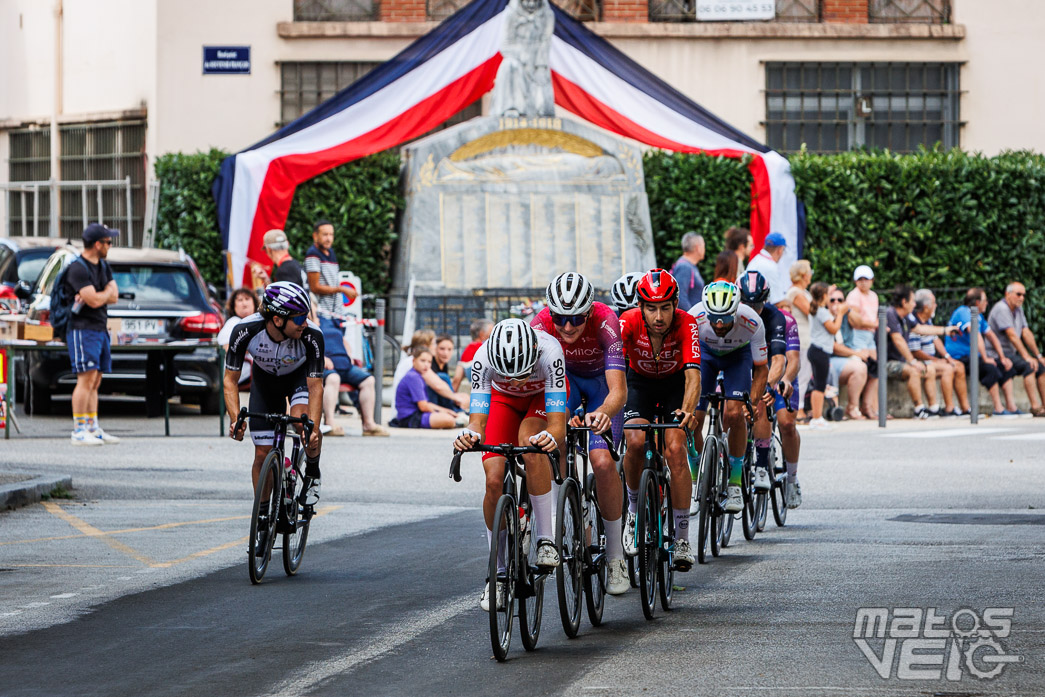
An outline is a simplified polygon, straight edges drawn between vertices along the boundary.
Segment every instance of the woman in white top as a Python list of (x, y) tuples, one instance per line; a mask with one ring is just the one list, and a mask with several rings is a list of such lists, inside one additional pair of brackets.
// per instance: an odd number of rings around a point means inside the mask
[[(808, 290), (812, 277), (812, 271), (810, 261), (802, 259), (793, 263), (790, 268), (790, 276), (792, 284), (785, 296), (785, 301), (791, 308), (791, 313), (796, 322), (800, 340), (803, 349), (809, 346), (810, 334), (810, 309), (811, 296)], [(798, 421), (804, 420), (804, 412), (805, 396), (812, 373), (812, 369), (804, 349), (801, 353), (800, 371), (798, 376), (799, 392), (799, 408), (797, 416)]]
[[(240, 321), (258, 311), (259, 301), (255, 292), (248, 288), (242, 287), (233, 292), (228, 299), (226, 307), (228, 318), (217, 337), (217, 342), (227, 351), (232, 331)], [(251, 357), (247, 355), (239, 380), (240, 385), (248, 384), (250, 380)]]
[(844, 301), (833, 305), (828, 304), (829, 286), (825, 283), (819, 282), (812, 285), (810, 292), (812, 299), (810, 306), (811, 319), (810, 324), (810, 343), (806, 353), (812, 366), (813, 378), (810, 394), (811, 416), (810, 427), (815, 428), (829, 428), (823, 416), (824, 391), (827, 385), (830, 368), (830, 359), (833, 353), (835, 333), (839, 331), (843, 317), (847, 314), (850, 308)]

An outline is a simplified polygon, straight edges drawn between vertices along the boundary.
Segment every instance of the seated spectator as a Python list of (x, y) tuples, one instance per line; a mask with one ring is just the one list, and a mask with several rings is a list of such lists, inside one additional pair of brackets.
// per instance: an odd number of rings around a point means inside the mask
[[(394, 373), (392, 389), (393, 393), (392, 410), (396, 410), (396, 396), (398, 392), (398, 385), (402, 379), (413, 366), (413, 352), (418, 348), (426, 348), (431, 354), (435, 355), (435, 333), (431, 330), (418, 330), (414, 334), (409, 345), (403, 347), (404, 353), (399, 362)], [(469, 402), (468, 395), (455, 393), (449, 384), (442, 381), (433, 371), (429, 370), (424, 373), (425, 384), (436, 396), (445, 398), (455, 404), (463, 410), (467, 410)]]
[(810, 286), (811, 301), (810, 305), (811, 317), (810, 343), (807, 353), (812, 369), (812, 386), (810, 392), (811, 419), (810, 427), (816, 429), (827, 429), (831, 428), (823, 417), (824, 393), (827, 386), (830, 367), (830, 358), (833, 352), (834, 334), (840, 330), (842, 319), (849, 310), (844, 302), (834, 304), (833, 309), (829, 309), (829, 286), (825, 283), (819, 282)]
[(458, 362), (450, 385), (455, 393), (458, 389), (465, 375), (466, 368), (472, 361), (476, 352), (489, 336), (494, 325), (492, 321), (486, 318), (481, 318), (473, 321), (470, 326), (470, 334), (472, 342), (465, 347)]
[(394, 427), (407, 428), (425, 428), (442, 429), (453, 428), (457, 422), (456, 413), (429, 401), (424, 374), (431, 372), (433, 356), (429, 348), (421, 346), (413, 350), (411, 369), (404, 374), (396, 390), (396, 417), (389, 424)]
[(739, 277), (738, 265), (739, 266), (737, 253), (729, 251), (723, 251), (718, 254), (715, 261), (714, 280), (723, 280), (732, 283), (736, 283)]
[[(911, 317), (914, 321), (908, 344), (914, 358), (934, 364), (944, 402), (944, 416), (962, 416), (970, 413), (965, 368), (963, 364), (953, 358), (948, 354), (940, 336), (926, 335), (914, 332), (919, 328), (934, 328), (932, 322), (937, 306), (935, 296), (930, 289), (920, 289), (914, 294), (915, 307)], [(957, 394), (960, 407), (955, 406), (954, 395)]]
[(879, 295), (872, 291), (874, 279), (874, 271), (868, 265), (860, 265), (854, 270), (853, 277), (855, 287), (846, 297), (846, 302), (852, 309), (843, 325), (844, 344), (849, 348), (856, 350), (870, 350), (873, 355), (867, 359), (868, 379), (860, 406), (861, 413), (871, 419), (878, 419), (876, 403), (878, 374), (876, 334), (878, 327)]
[[(908, 344), (912, 323), (910, 318), (915, 306), (913, 289), (909, 285), (901, 284), (895, 287), (886, 315), (888, 336), (887, 341), (887, 374), (889, 378), (902, 379), (906, 381), (908, 391), (914, 404), (914, 417), (920, 419), (941, 415), (937, 399), (935, 381), (936, 369), (933, 364), (916, 359), (911, 352)], [(927, 408), (923, 400), (922, 383), (925, 379), (925, 395), (931, 402), (931, 406)]]
[(342, 383), (350, 385), (357, 391), (358, 409), (362, 422), (362, 436), (389, 436), (389, 431), (375, 422), (373, 416), (376, 397), (376, 382), (373, 376), (354, 364), (350, 358), (342, 322), (335, 320), (322, 324), (324, 339), (325, 358), (331, 362), (323, 375), (324, 384), (323, 407), (325, 423), (332, 428), (326, 435), (344, 436), (344, 429), (333, 422)]
[(989, 315), (988, 324), (997, 337), (1005, 354), (999, 354), (995, 351), (992, 344), (987, 346), (987, 354), (996, 360), (1003, 355), (1012, 362), (1014, 375), (1023, 377), (1027, 394), (1031, 404), (1031, 411), (1035, 417), (1045, 417), (1045, 362), (1027, 322), (1022, 306), (1025, 300), (1026, 290), (1022, 283), (1015, 282), (1009, 284), (1006, 288), (1004, 297), (993, 306)]
[[(984, 316), (987, 306), (987, 296), (982, 288), (974, 287), (967, 292), (962, 305), (952, 313), (949, 323), (957, 328), (957, 334), (948, 335), (944, 342), (946, 350), (950, 355), (963, 363), (967, 373), (970, 364), (971, 324), (971, 306), (977, 306), (980, 312), (979, 319), (979, 376), (981, 385), (987, 387), (993, 403), (994, 414), (998, 416), (1015, 416), (1016, 407), (1011, 382), (1014, 373), (1012, 363), (1005, 355), (998, 338), (991, 329)], [(1004, 388), (1010, 409), (1004, 409), (1000, 397), (999, 388)], [(994, 354), (1001, 357), (996, 359), (991, 357), (985, 349), (988, 344), (994, 345)]]
[[(258, 311), (259, 301), (257, 294), (252, 290), (246, 287), (241, 287), (230, 294), (226, 306), (227, 320), (217, 336), (217, 342), (223, 349), (227, 351), (232, 332), (236, 325), (242, 320)], [(250, 384), (250, 371), (252, 360), (248, 353), (238, 383), (241, 389)]]
[[(444, 334), (436, 337), (435, 342), (435, 351), (432, 357), (431, 372), (448, 386), (453, 393), (452, 379), (449, 374), (448, 365), (454, 354), (454, 342), (449, 335)], [(429, 400), (444, 408), (448, 409), (456, 413), (462, 411), (456, 400), (438, 395), (433, 389), (428, 388)]]
[[(789, 276), (792, 284), (786, 293), (784, 304), (788, 306), (797, 326), (800, 340), (802, 346), (809, 346), (810, 320), (810, 301), (811, 297), (808, 290), (812, 277), (812, 269), (809, 261), (802, 259), (793, 263), (789, 270)], [(806, 353), (802, 351), (800, 369), (798, 377), (799, 389), (799, 410), (795, 418), (801, 422), (806, 420), (804, 409), (806, 393), (812, 372)]]
[[(845, 408), (846, 418), (853, 420), (866, 420), (859, 410), (860, 401), (867, 379), (867, 366), (866, 361), (871, 352), (865, 349), (855, 350), (844, 345), (840, 330), (835, 333), (828, 380), (829, 385), (833, 385), (839, 392), (844, 384), (847, 390), (847, 404)], [(836, 286), (831, 286), (828, 296), (829, 310), (839, 307), (846, 302), (843, 292)]]

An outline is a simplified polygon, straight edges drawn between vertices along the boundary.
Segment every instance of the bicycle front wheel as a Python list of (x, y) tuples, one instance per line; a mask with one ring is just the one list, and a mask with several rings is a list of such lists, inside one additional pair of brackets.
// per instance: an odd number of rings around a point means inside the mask
[(282, 560), (285, 573), (289, 576), (295, 575), (300, 567), (306, 546), (313, 509), (299, 502), (303, 491), (303, 481), (300, 475), (304, 461), (304, 451), (302, 448), (294, 465), (297, 475), (284, 478), (284, 497), (287, 522), (287, 529), (283, 536), (283, 551)]
[(636, 544), (638, 551), (640, 590), (643, 614), (649, 620), (653, 620), (656, 604), (657, 571), (660, 541), (660, 508), (657, 493), (657, 486), (653, 472), (647, 469), (642, 475), (639, 492), (639, 505), (636, 536)]
[[(494, 656), (499, 661), (505, 662), (510, 645), (513, 619), (515, 614), (516, 588), (519, 572), (518, 510), (512, 497), (504, 495), (499, 500), (495, 509), (488, 570), (488, 588), (490, 635)], [(499, 595), (496, 589), (499, 583), (503, 589)]]
[(664, 478), (661, 492), (660, 519), (660, 528), (661, 532), (659, 546), (658, 581), (658, 588), (661, 607), (666, 611), (671, 610), (674, 585), (674, 562), (675, 532), (674, 517), (671, 502), (670, 479)]
[(783, 457), (782, 445), (779, 434), (774, 432), (771, 442), (770, 456), (771, 456), (773, 487), (770, 492), (775, 523), (779, 527), (785, 527), (788, 511), (786, 497), (786, 464)]
[(525, 649), (530, 652), (536, 649), (541, 629), (543, 617), (543, 604), (546, 573), (536, 571), (536, 552), (538, 541), (534, 533), (532, 510), (526, 518), (526, 528), (520, 529), (519, 566), (517, 586), (517, 595), (519, 599), (519, 613), (520, 635)]
[(742, 519), (742, 527), (745, 540), (752, 541), (755, 537), (757, 530), (752, 472), (754, 443), (750, 443), (747, 456), (744, 463), (741, 488), (743, 500)]
[(248, 540), (248, 570), (252, 584), (260, 583), (266, 572), (271, 556), (279, 510), (279, 502), (282, 495), (281, 487), (283, 466), (282, 455), (279, 451), (273, 450), (265, 457), (256, 485), (251, 517), (250, 534)]
[(577, 483), (573, 478), (567, 478), (559, 489), (556, 518), (556, 534), (555, 543), (560, 553), (561, 565), (556, 575), (556, 583), (560, 617), (565, 634), (570, 638), (576, 637), (579, 629), (581, 610), (581, 588), (585, 557), (584, 536), (582, 525)]
[(601, 625), (605, 602), (607, 582), (607, 568), (606, 551), (604, 543), (606, 532), (598, 504), (595, 474), (588, 473), (586, 503), (590, 527), (588, 545), (588, 561), (584, 575), (584, 588), (589, 620), (593, 626)]
[(712, 514), (713, 505), (712, 486), (715, 477), (717, 457), (716, 444), (715, 439), (708, 439), (701, 457), (697, 483), (698, 498), (697, 527), (698, 536), (696, 545), (698, 563), (705, 564), (707, 560), (712, 533), (710, 532), (714, 526)]

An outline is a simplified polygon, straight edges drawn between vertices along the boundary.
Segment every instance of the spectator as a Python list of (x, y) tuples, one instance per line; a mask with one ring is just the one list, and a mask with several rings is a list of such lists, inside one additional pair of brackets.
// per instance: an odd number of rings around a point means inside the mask
[[(241, 287), (230, 294), (226, 306), (226, 313), (228, 318), (217, 336), (217, 342), (223, 349), (227, 351), (232, 332), (235, 326), (242, 320), (258, 311), (259, 301), (257, 294), (249, 288)], [(241, 388), (249, 384), (252, 359), (248, 353), (240, 375), (239, 384)]]
[(430, 371), (433, 355), (427, 347), (418, 347), (413, 350), (411, 368), (404, 375), (396, 390), (396, 417), (389, 425), (404, 428), (423, 428), (442, 429), (453, 428), (457, 423), (457, 418), (454, 412), (429, 401), (424, 375)]
[[(901, 284), (896, 286), (886, 315), (888, 336), (887, 345), (887, 375), (891, 378), (904, 379), (907, 384), (908, 391), (914, 404), (914, 417), (921, 419), (940, 415), (940, 408), (937, 399), (935, 381), (936, 369), (933, 364), (918, 360), (911, 353), (908, 343), (912, 323), (909, 318), (915, 306), (913, 289), (909, 285)], [(931, 406), (927, 408), (923, 400), (922, 383), (925, 379), (925, 395), (931, 402)]]
[[(1000, 399), (999, 387), (1005, 387), (1007, 399), (1011, 393), (1012, 361), (1005, 357), (998, 338), (990, 328), (984, 316), (987, 306), (986, 292), (981, 288), (973, 287), (966, 293), (962, 306), (956, 309), (950, 317), (949, 324), (956, 327), (958, 333), (946, 336), (944, 343), (947, 353), (963, 363), (968, 373), (970, 358), (971, 330), (971, 306), (977, 306), (979, 310), (979, 336), (978, 350), (980, 358), (979, 367), (980, 384), (987, 388), (993, 402), (994, 414), (998, 416), (1012, 416), (1015, 409), (1014, 398), (1009, 402), (1013, 409), (1005, 410)], [(996, 359), (989, 356), (986, 350), (987, 343), (994, 345), (994, 353), (1001, 358)]]
[[(449, 335), (444, 334), (436, 337), (435, 342), (435, 350), (430, 362), (431, 372), (442, 381), (453, 393), (452, 379), (448, 371), (448, 365), (454, 353), (454, 342)], [(443, 408), (455, 412), (462, 411), (455, 399), (441, 396), (429, 387), (428, 394), (428, 400)]]
[(877, 347), (875, 333), (878, 327), (879, 296), (872, 291), (874, 271), (868, 265), (860, 265), (854, 271), (853, 278), (856, 287), (847, 295), (846, 302), (852, 310), (846, 318), (850, 331), (843, 330), (846, 347), (857, 350), (871, 350), (871, 356), (867, 359), (868, 379), (861, 404), (861, 412), (870, 419), (877, 419), (878, 415), (875, 400), (877, 392)]
[[(913, 321), (911, 334), (909, 338), (909, 347), (915, 358), (934, 364), (944, 402), (944, 416), (961, 416), (970, 413), (965, 370), (964, 365), (948, 354), (940, 336), (915, 333), (926, 329), (940, 330), (932, 325), (937, 305), (932, 290), (922, 288), (914, 293), (915, 307), (911, 317)], [(954, 394), (957, 393), (960, 408), (955, 406)]]
[[(313, 234), (314, 245), (307, 250), (305, 260), (305, 268), (309, 289), (318, 299), (318, 314), (321, 326), (325, 323), (333, 325), (333, 319), (329, 316), (343, 311), (342, 290), (340, 283), (340, 271), (336, 255), (332, 248), (334, 236), (334, 225), (325, 219), (315, 222)], [(355, 299), (356, 293), (349, 289), (345, 291), (350, 301)]]
[(748, 264), (746, 271), (754, 270), (760, 272), (766, 280), (770, 290), (768, 302), (777, 305), (784, 301), (788, 287), (781, 277), (779, 263), (786, 250), (786, 240), (782, 234), (774, 232), (770, 234), (765, 238), (762, 249)]
[[(867, 381), (867, 368), (866, 361), (870, 353), (867, 349), (855, 350), (844, 345), (840, 329), (835, 334), (829, 374), (828, 383), (838, 389), (840, 398), (841, 386), (845, 386), (847, 390), (847, 403), (844, 411), (847, 418), (853, 420), (866, 420), (859, 410), (860, 400)], [(833, 311), (845, 304), (845, 296), (837, 286), (831, 286), (828, 293), (829, 308)]]
[(996, 360), (1003, 355), (1012, 362), (1014, 374), (1023, 377), (1026, 391), (1030, 401), (1032, 414), (1037, 417), (1045, 417), (1045, 407), (1042, 402), (1045, 397), (1045, 362), (1027, 322), (1022, 306), (1024, 302), (1026, 291), (1022, 283), (1014, 282), (1006, 286), (1004, 298), (998, 301), (990, 311), (988, 322), (991, 329), (996, 335), (1005, 354), (999, 354), (993, 350), (993, 345), (987, 346), (988, 354)]
[(704, 282), (697, 265), (705, 256), (705, 242), (702, 236), (694, 232), (686, 232), (681, 239), (682, 255), (669, 270), (679, 286), (679, 308), (687, 312), (692, 306), (701, 303), (702, 291)]
[(752, 237), (750, 232), (747, 228), (739, 227), (730, 227), (725, 234), (725, 250), (734, 254), (737, 261), (737, 271), (736, 275), (725, 280), (735, 283), (740, 276), (745, 270), (745, 264), (754, 246)]
[[(811, 298), (808, 288), (811, 283), (812, 275), (812, 270), (810, 262), (806, 260), (798, 260), (791, 265), (789, 272), (792, 284), (785, 296), (785, 303), (790, 306), (798, 328), (800, 341), (802, 346), (809, 347)], [(812, 375), (812, 370), (806, 352), (801, 352), (801, 359), (800, 370), (798, 377), (799, 387), (799, 409), (795, 418), (799, 421), (805, 421), (804, 405), (809, 382)]]
[(486, 318), (481, 318), (473, 321), (470, 326), (470, 334), (472, 342), (465, 347), (458, 362), (450, 385), (455, 393), (458, 389), (465, 375), (466, 368), (472, 361), (476, 352), (482, 344), (489, 336), (494, 325), (492, 321)]
[(714, 277), (715, 280), (724, 280), (732, 283), (736, 283), (739, 277), (737, 255), (729, 251), (722, 251), (716, 258), (715, 264)]
[(323, 378), (324, 384), (323, 404), (324, 420), (331, 429), (326, 435), (335, 436), (344, 436), (344, 430), (333, 421), (338, 404), (341, 384), (349, 384), (356, 390), (357, 406), (362, 422), (362, 436), (388, 436), (389, 432), (374, 420), (373, 416), (376, 399), (376, 382), (374, 377), (353, 363), (350, 357), (343, 327), (337, 322), (332, 320), (321, 325), (324, 337), (325, 367)]
[(283, 230), (274, 229), (267, 232), (263, 239), (263, 250), (273, 263), (272, 269), (265, 279), (266, 285), (271, 282), (285, 281), (297, 284), (304, 288), (308, 289), (308, 280), (305, 272), (300, 263), (293, 259), (289, 251), (289, 242)]
[(810, 343), (807, 353), (812, 369), (812, 387), (810, 393), (811, 416), (810, 427), (816, 429), (827, 429), (831, 428), (823, 417), (824, 393), (827, 385), (830, 368), (830, 358), (833, 353), (834, 334), (840, 330), (842, 319), (849, 310), (845, 303), (836, 304), (833, 309), (829, 309), (829, 288), (826, 283), (818, 282), (809, 287), (812, 300), (810, 305), (811, 313)]
[[(398, 387), (402, 379), (413, 367), (413, 355), (416, 349), (425, 348), (434, 355), (436, 334), (431, 330), (418, 330), (412, 337), (409, 345), (403, 347), (404, 353), (395, 370), (392, 387), (393, 393), (392, 410), (396, 410), (395, 396), (398, 392)], [(434, 395), (450, 400), (463, 410), (467, 410), (469, 402), (468, 395), (456, 393), (433, 372), (429, 369), (423, 375), (426, 386), (432, 390)]]

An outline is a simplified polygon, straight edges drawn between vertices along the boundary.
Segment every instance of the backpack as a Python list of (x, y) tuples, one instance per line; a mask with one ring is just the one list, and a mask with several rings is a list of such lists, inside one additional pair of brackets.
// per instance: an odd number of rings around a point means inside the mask
[(70, 292), (65, 282), (69, 270), (78, 260), (86, 265), (82, 257), (78, 256), (60, 272), (52, 289), (50, 304), (50, 320), (55, 340), (64, 340), (69, 326), (75, 294)]

